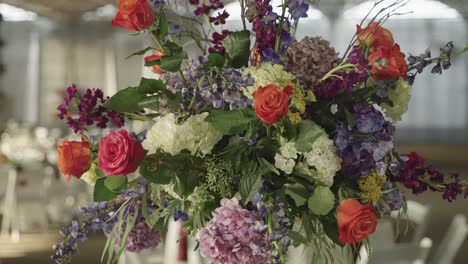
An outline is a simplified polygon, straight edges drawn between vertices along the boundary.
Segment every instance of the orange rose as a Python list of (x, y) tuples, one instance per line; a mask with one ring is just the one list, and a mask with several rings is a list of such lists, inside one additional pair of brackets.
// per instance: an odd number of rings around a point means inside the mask
[(384, 80), (399, 77), (405, 78), (407, 75), (407, 67), (405, 59), (405, 54), (401, 52), (398, 43), (389, 48), (387, 47), (382, 47), (376, 51), (371, 54), (368, 59), (371, 66), (371, 74), (374, 79), (379, 80)]
[(388, 30), (382, 27), (376, 22), (372, 22), (369, 26), (363, 29), (358, 25), (357, 28), (358, 40), (358, 44), (363, 43), (368, 46), (371, 52), (381, 47), (391, 47), (394, 43), (392, 33)]
[(154, 20), (153, 11), (150, 5), (147, 0), (121, 0), (118, 6), (118, 11), (116, 15), (112, 21), (112, 26), (119, 26), (131, 31), (141, 31), (147, 28), (153, 24)]
[[(158, 60), (165, 56), (165, 54), (161, 52), (157, 51), (154, 55), (148, 56), (144, 58), (145, 62), (149, 62), (153, 61)], [(153, 65), (153, 72), (160, 74), (164, 73), (165, 72), (161, 70), (159, 65)]]
[(364, 205), (360, 203), (354, 199), (348, 199), (343, 201), (338, 209), (337, 218), (338, 224), (339, 240), (343, 243), (356, 243), (362, 241), (375, 231), (377, 224), (377, 217), (373, 207), (369, 205)]
[(91, 166), (90, 146), (88, 142), (72, 141), (64, 140), (57, 146), (58, 160), (58, 167), (62, 173), (66, 176), (67, 182), (73, 176), (79, 179)]
[(283, 90), (279, 87), (273, 84), (268, 85), (263, 87), (261, 86), (253, 93), (254, 101), (254, 105), (255, 111), (257, 115), (260, 119), (266, 123), (271, 124), (275, 124), (280, 120), (287, 115), (289, 106), (289, 98), (293, 92), (293, 88), (290, 86), (286, 86)]

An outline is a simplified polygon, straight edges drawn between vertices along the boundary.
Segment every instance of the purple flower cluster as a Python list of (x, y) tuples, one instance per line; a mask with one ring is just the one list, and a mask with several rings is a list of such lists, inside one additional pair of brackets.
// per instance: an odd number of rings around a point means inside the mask
[[(284, 209), (284, 204), (274, 201), (273, 200), (271, 205), (267, 202), (265, 202), (265, 197), (260, 193), (256, 193), (252, 199), (252, 203), (262, 219), (267, 219), (270, 217), (272, 218), (271, 225), (271, 230), (268, 231), (268, 242), (270, 245), (270, 253), (271, 251), (270, 263), (283, 263), (281, 260), (281, 256), (286, 256), (289, 247), (291, 243), (291, 241), (288, 236), (291, 223), (289, 218), (288, 218)], [(255, 229), (259, 232), (263, 232), (267, 229), (266, 225), (261, 225), (258, 221)], [(276, 244), (277, 246), (272, 245)]]
[(106, 128), (109, 121), (114, 125), (121, 128), (124, 124), (124, 120), (123, 115), (109, 110), (102, 106), (107, 99), (104, 96), (103, 92), (99, 89), (87, 89), (83, 97), (79, 93), (75, 84), (67, 88), (64, 102), (57, 107), (58, 112), (58, 116), (61, 120), (66, 119), (69, 127), (76, 133), (81, 133), (84, 129), (85, 126), (91, 126), (94, 124), (100, 128)]
[(290, 12), (292, 18), (296, 21), (297, 21), (301, 18), (305, 18), (308, 17), (307, 12), (309, 8), (309, 5), (302, 0), (289, 0), (288, 3), (289, 12)]
[[(160, 244), (161, 240), (161, 235), (160, 231), (152, 228), (147, 224), (144, 218), (139, 216), (134, 227), (132, 229), (128, 235), (126, 243), (126, 250), (129, 252), (134, 252), (138, 253), (146, 249), (150, 249), (156, 247)], [(122, 234), (120, 234), (119, 238), (114, 242), (118, 245), (120, 245), (120, 237)], [(125, 230), (124, 226), (120, 229), (121, 233)]]
[[(225, 9), (223, 12), (218, 12), (217, 16), (210, 16), (210, 14), (217, 10), (224, 8), (224, 4), (219, 0), (210, 0), (205, 2), (200, 6), (200, 0), (189, 0), (190, 4), (197, 7), (193, 13), (197, 16), (208, 16), (209, 22), (215, 25), (221, 25), (226, 23), (226, 19), (230, 16)], [(224, 54), (225, 50), (221, 42), (224, 39), (230, 34), (230, 30), (222, 30), (222, 33), (217, 32), (213, 32), (211, 41), (212, 45), (208, 50), (209, 53), (217, 53)]]
[(389, 207), (390, 211), (396, 211), (400, 209), (405, 201), (404, 195), (400, 188), (399, 188), (390, 182), (386, 182), (382, 188), (384, 194), (382, 198), (387, 204)]
[(255, 213), (242, 208), (236, 198), (228, 199), (224, 198), (221, 202), (221, 206), (214, 211), (212, 220), (208, 223), (207, 227), (202, 229), (198, 234), (198, 239), (202, 254), (208, 258), (216, 264), (237, 264), (260, 263), (267, 263), (270, 256), (265, 235), (256, 231), (254, 227), (259, 224), (264, 225), (260, 216)]
[(464, 194), (465, 198), (468, 196), (468, 187), (463, 183), (458, 175), (454, 174), (447, 176), (433, 167), (432, 165), (426, 165), (426, 161), (416, 153), (413, 152), (403, 159), (400, 159), (400, 164), (396, 170), (391, 171), (389, 179), (394, 182), (400, 182), (407, 188), (411, 189), (414, 194), (418, 194), (430, 190), (440, 192), (442, 192), (442, 198), (450, 202), (454, 201), (459, 195)]
[(85, 242), (88, 238), (88, 234), (94, 234), (98, 231), (101, 230), (107, 234), (111, 233), (114, 226), (117, 221), (117, 217), (109, 214), (109, 212), (117, 209), (113, 203), (104, 202), (100, 203), (95, 203), (89, 206), (81, 208), (81, 211), (87, 214), (95, 216), (87, 220), (81, 225), (74, 219), (70, 227), (64, 227), (60, 230), (60, 234), (66, 239), (54, 245), (53, 246), (54, 253), (51, 258), (57, 263), (67, 263), (67, 260), (74, 254), (79, 253), (78, 246), (78, 242)]
[[(277, 35), (278, 25), (278, 15), (272, 11), (271, 0), (250, 0), (247, 4), (246, 18), (252, 23), (252, 29), (256, 37), (255, 49), (259, 51), (262, 56), (262, 61), (269, 61), (273, 63), (279, 63), (279, 55), (272, 49), (274, 48)], [(286, 20), (281, 31), (281, 41), (280, 46), (282, 53), (293, 41), (293, 39), (289, 33), (289, 21)], [(298, 10), (303, 9), (303, 4), (298, 4), (301, 6), (293, 6)], [(298, 15), (302, 15), (299, 11)], [(302, 0), (298, 0), (298, 3)]]
[[(165, 73), (160, 77), (166, 84), (167, 89), (176, 94), (181, 94), (183, 98), (193, 102), (192, 107), (197, 110), (209, 106), (219, 109), (235, 109), (251, 107), (253, 102), (241, 92), (241, 88), (253, 85), (254, 81), (250, 76), (243, 76), (241, 72), (231, 67), (226, 66), (222, 68), (209, 68), (208, 61), (205, 57), (199, 57), (198, 59), (189, 61), (187, 65), (182, 67), (182, 73), (185, 78), (185, 82), (178, 74), (172, 73)], [(190, 109), (181, 109), (184, 110), (192, 110)]]
[(349, 177), (354, 177), (367, 174), (377, 169), (377, 165), (384, 160), (387, 155), (393, 148), (393, 136), (395, 129), (393, 125), (388, 121), (386, 121), (382, 113), (367, 103), (360, 102), (355, 104), (354, 103), (352, 116), (356, 124), (352, 128), (350, 125), (340, 124), (336, 129), (336, 136), (335, 143), (339, 155), (343, 161), (342, 165), (344, 174)]
[(356, 65), (353, 69), (346, 71), (337, 72), (335, 76), (329, 78), (318, 85), (314, 91), (316, 96), (322, 99), (329, 100), (335, 97), (340, 91), (344, 91), (351, 92), (356, 84), (365, 82), (368, 79), (370, 67), (368, 61), (365, 57), (359, 46), (354, 46), (348, 56), (349, 63)]

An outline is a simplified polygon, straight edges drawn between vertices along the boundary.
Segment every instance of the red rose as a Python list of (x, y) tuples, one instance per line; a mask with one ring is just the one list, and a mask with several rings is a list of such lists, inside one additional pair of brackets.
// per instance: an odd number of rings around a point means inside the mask
[(363, 43), (369, 47), (370, 53), (382, 47), (389, 47), (393, 46), (394, 42), (392, 34), (390, 31), (382, 27), (376, 22), (372, 22), (369, 26), (363, 29), (358, 25), (357, 28), (358, 40), (358, 44)]
[(58, 159), (57, 163), (58, 167), (63, 174), (67, 177), (66, 180), (69, 181), (72, 175), (73, 176), (79, 179), (91, 166), (90, 147), (89, 142), (72, 141), (64, 140), (57, 146)]
[(395, 44), (391, 47), (382, 47), (377, 50), (370, 55), (368, 59), (371, 66), (371, 74), (374, 79), (379, 80), (383, 80), (395, 78), (400, 77), (405, 78), (407, 75), (407, 67), (405, 59), (405, 54), (401, 52), (398, 44)]
[(135, 172), (145, 155), (144, 150), (140, 142), (131, 137), (131, 136), (127, 131), (123, 129), (117, 132), (112, 132), (101, 140), (98, 153), (98, 166), (107, 176), (118, 175), (126, 175)]
[(356, 243), (362, 241), (375, 231), (377, 224), (377, 217), (373, 207), (369, 205), (364, 205), (360, 203), (354, 199), (348, 199), (343, 201), (338, 209), (337, 218), (338, 224), (339, 240), (343, 243)]
[(254, 105), (255, 111), (257, 115), (260, 119), (266, 123), (271, 124), (275, 124), (280, 120), (287, 115), (289, 106), (289, 98), (293, 92), (293, 88), (290, 86), (286, 86), (283, 90), (279, 87), (270, 83), (269, 85), (263, 87), (261, 86), (253, 93), (254, 101)]
[[(165, 56), (165, 54), (161, 52), (158, 51), (153, 55), (145, 57), (144, 60), (145, 62), (149, 62), (153, 61), (158, 60)], [(153, 65), (153, 72), (160, 74), (164, 73), (165, 72), (161, 70), (159, 65)]]
[(141, 31), (147, 28), (153, 24), (154, 20), (153, 11), (150, 5), (147, 0), (121, 0), (118, 6), (118, 11), (116, 15), (112, 21), (112, 26), (119, 26), (131, 31)]

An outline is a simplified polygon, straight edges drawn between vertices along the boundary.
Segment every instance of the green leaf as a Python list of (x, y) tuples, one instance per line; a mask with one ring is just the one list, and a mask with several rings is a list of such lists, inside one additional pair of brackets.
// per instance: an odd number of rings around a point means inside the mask
[(287, 185), (286, 188), (285, 193), (293, 199), (297, 207), (301, 206), (305, 204), (310, 194), (306, 187), (305, 187), (301, 184), (297, 183), (295, 184)]
[(230, 64), (235, 68), (240, 68), (248, 65), (250, 54), (250, 31), (245, 30), (243, 31), (239, 31), (230, 33), (222, 42), (223, 45), (228, 55), (230, 60)]
[(147, 97), (139, 102), (138, 105), (142, 108), (150, 109), (152, 110), (159, 111), (159, 104), (160, 96), (158, 95), (154, 96), (151, 96)]
[(103, 178), (101, 178), (97, 180), (94, 187), (93, 200), (95, 202), (103, 201), (107, 201), (111, 200), (116, 197), (116, 193), (113, 192), (107, 188), (106, 189), (105, 182), (105, 181), (107, 177)]
[(138, 92), (144, 94), (152, 94), (167, 90), (166, 89), (166, 87), (163, 80), (142, 78), (139, 85), (137, 89)]
[(176, 177), (176, 181), (174, 186), (174, 190), (179, 196), (184, 197), (185, 197), (192, 193), (195, 187), (199, 184), (201, 180), (201, 176), (198, 172), (192, 171), (187, 171), (184, 173), (179, 173)]
[(299, 244), (303, 244), (305, 245), (309, 242), (306, 237), (299, 233), (300, 232), (292, 231), (292, 230), (288, 232), (289, 239), (290, 238), (292, 240), (294, 244), (298, 246)]
[(165, 56), (160, 59), (160, 67), (163, 71), (172, 72), (176, 72), (179, 70), (183, 60), (187, 58), (187, 53), (183, 51), (182, 52), (176, 55), (170, 56)]
[(246, 205), (249, 202), (258, 191), (261, 186), (262, 182), (262, 175), (260, 174), (247, 174), (243, 176), (242, 176), (240, 180), (240, 193)]
[(109, 176), (105, 178), (104, 182), (104, 186), (109, 190), (113, 192), (118, 192), (127, 184), (128, 180), (127, 176)]
[(168, 34), (169, 30), (169, 26), (168, 19), (165, 13), (163, 12), (162, 11), (159, 15), (159, 29), (160, 37), (163, 38)]
[(113, 111), (121, 113), (126, 113), (124, 112), (131, 113), (141, 111), (143, 108), (138, 104), (146, 96), (143, 94), (138, 92), (136, 88), (130, 86), (129, 88), (122, 90), (117, 93), (104, 103), (104, 107)]
[(169, 184), (176, 176), (176, 172), (173, 167), (168, 165), (157, 159), (146, 159), (141, 162), (139, 171), (142, 176), (150, 182), (157, 184)]
[(183, 51), (183, 48), (176, 44), (177, 43), (171, 42), (167, 42), (164, 44), (164, 48), (167, 56), (171, 56), (179, 54)]
[(280, 173), (278, 169), (272, 164), (269, 161), (262, 157), (261, 158), (260, 156), (259, 161), (263, 166), (267, 168), (274, 173), (278, 175), (280, 175)]
[(247, 129), (250, 122), (255, 120), (256, 116), (254, 111), (245, 109), (243, 110), (233, 110), (229, 111), (217, 110), (212, 111), (206, 120), (212, 124), (215, 129), (216, 129), (224, 135), (232, 135), (241, 133)]
[(330, 189), (329, 187), (323, 186), (317, 186), (314, 190), (312, 196), (309, 198), (308, 203), (308, 207), (314, 214), (319, 215), (326, 215), (334, 208), (335, 198), (333, 193)]
[(145, 61), (145, 62), (144, 66), (147, 67), (153, 66), (156, 65), (160, 65), (161, 62), (159, 58), (158, 60)]
[(127, 57), (126, 56), (126, 60), (134, 56), (143, 55), (149, 51), (155, 49), (152, 47), (148, 47), (144, 49), (133, 53)]
[(298, 134), (297, 139), (295, 143), (296, 149), (300, 152), (308, 152), (312, 150), (312, 146), (315, 141), (321, 136), (326, 134), (321, 127), (314, 122), (309, 120), (303, 120), (300, 125)]
[(297, 137), (297, 130), (295, 126), (294, 126), (290, 120), (291, 119), (285, 119), (283, 122), (285, 130), (283, 134), (289, 141), (295, 141)]
[(208, 55), (209, 65), (209, 67), (223, 67), (225, 62), (225, 57), (218, 53), (212, 53)]

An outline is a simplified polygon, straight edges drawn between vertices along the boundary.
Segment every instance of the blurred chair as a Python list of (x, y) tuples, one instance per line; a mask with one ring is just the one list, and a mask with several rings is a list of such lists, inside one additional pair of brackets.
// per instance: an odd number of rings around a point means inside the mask
[(457, 253), (466, 237), (468, 233), (468, 226), (466, 217), (460, 214), (455, 216), (450, 225), (443, 239), (434, 256), (429, 263), (438, 264), (451, 264), (456, 256)]
[(2, 205), (1, 211), (2, 217), (1, 236), (7, 236), (11, 235), (12, 239), (19, 240), (19, 230), (17, 218), (18, 214), (17, 208), (16, 204), (17, 204), (16, 194), (17, 176), (18, 172), (16, 167), (10, 166), (7, 171), (8, 176), (7, 179), (5, 193)]
[[(417, 202), (409, 200), (407, 202), (407, 220), (408, 220), (415, 225), (414, 231), (412, 237), (412, 243), (416, 245), (422, 240), (425, 234), (430, 218), (431, 209), (430, 205), (424, 205)], [(391, 217), (395, 219), (398, 218), (399, 212), (395, 211), (391, 213)]]
[(432, 240), (428, 238), (423, 238), (417, 246), (413, 243), (400, 243), (395, 245), (391, 248), (372, 250), (370, 256), (367, 252), (363, 246), (360, 251), (360, 256), (356, 262), (356, 264), (420, 264), (425, 262), (432, 246)]

